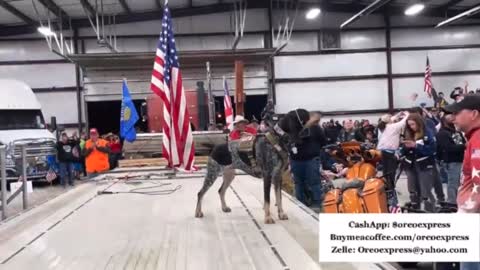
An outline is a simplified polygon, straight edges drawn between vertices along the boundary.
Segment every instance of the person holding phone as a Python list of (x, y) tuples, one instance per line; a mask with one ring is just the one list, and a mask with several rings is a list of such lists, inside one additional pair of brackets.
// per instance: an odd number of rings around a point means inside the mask
[(435, 210), (436, 200), (432, 192), (433, 187), (436, 175), (435, 172), (435, 165), (436, 143), (435, 136), (431, 130), (427, 128), (424, 120), (421, 115), (415, 113), (408, 115), (405, 133), (405, 140), (402, 142), (401, 153), (404, 157), (404, 166), (407, 176), (408, 186), (408, 190), (410, 194), (411, 206), (416, 209), (421, 209), (431, 213)]

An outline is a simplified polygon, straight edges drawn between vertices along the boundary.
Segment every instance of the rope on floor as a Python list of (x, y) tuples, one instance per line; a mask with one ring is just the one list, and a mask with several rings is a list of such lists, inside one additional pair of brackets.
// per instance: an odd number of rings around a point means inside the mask
[[(132, 189), (128, 191), (110, 191), (108, 190), (98, 191), (98, 195), (102, 195), (121, 194), (131, 194), (150, 195), (169, 195), (174, 193), (182, 188), (182, 185), (177, 185), (175, 188), (171, 189), (154, 190), (158, 188), (171, 185), (173, 183), (164, 183), (160, 184), (146, 187), (143, 187)], [(148, 190), (151, 189), (155, 189), (150, 191), (139, 191), (142, 190)]]

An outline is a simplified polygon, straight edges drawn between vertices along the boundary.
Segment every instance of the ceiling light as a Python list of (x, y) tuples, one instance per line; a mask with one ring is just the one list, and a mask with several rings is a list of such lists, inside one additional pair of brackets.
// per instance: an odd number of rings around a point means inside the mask
[(322, 11), (318, 8), (311, 8), (306, 14), (306, 18), (310, 20), (317, 18), (321, 12)]
[(40, 32), (42, 35), (47, 36), (54, 36), (56, 35), (55, 32), (54, 32), (48, 27), (47, 27), (42, 26), (37, 28), (38, 32)]
[(423, 10), (424, 10), (425, 6), (425, 5), (421, 3), (417, 3), (410, 6), (405, 10), (405, 15), (409, 16), (413, 16), (418, 14), (419, 13)]

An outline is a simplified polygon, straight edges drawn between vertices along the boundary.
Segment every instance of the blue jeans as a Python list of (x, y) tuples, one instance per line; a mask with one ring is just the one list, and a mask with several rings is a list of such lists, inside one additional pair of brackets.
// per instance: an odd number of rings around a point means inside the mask
[(442, 182), (442, 184), (447, 184), (448, 182), (448, 178), (447, 165), (448, 164), (443, 161), (439, 161), (438, 163), (440, 178)]
[(60, 184), (66, 186), (68, 182), (68, 184), (73, 185), (74, 183), (74, 172), (73, 174), (74, 168), (74, 164), (70, 162), (61, 162), (59, 163), (60, 175)]
[(460, 270), (480, 270), (480, 262), (461, 262), (460, 265)]
[(295, 193), (298, 200), (304, 204), (307, 204), (306, 195), (307, 191), (311, 194), (312, 198), (312, 207), (316, 207), (321, 208), (323, 199), (323, 193), (321, 183), (320, 166), (321, 162), (319, 157), (309, 160), (303, 161), (299, 161), (291, 160), (290, 162), (294, 180), (295, 186)]
[(462, 167), (462, 163), (444, 163), (448, 175), (447, 190), (448, 199), (447, 201), (454, 204), (456, 203), (458, 190), (460, 183), (460, 179)]

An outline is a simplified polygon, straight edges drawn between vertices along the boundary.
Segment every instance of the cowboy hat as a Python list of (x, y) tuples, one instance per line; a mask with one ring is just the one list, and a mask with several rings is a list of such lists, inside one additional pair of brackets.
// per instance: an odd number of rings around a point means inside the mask
[(232, 124), (234, 125), (242, 122), (245, 123), (249, 123), (249, 121), (242, 116), (241, 115), (237, 115), (236, 117), (235, 115), (235, 118)]

